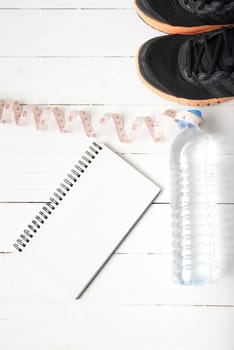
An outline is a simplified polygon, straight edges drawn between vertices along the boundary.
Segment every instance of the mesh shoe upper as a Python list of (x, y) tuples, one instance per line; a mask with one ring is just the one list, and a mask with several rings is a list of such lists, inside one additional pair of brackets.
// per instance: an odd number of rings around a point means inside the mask
[[(144, 79), (154, 87), (159, 90), (167, 94), (180, 98), (191, 99), (198, 100), (234, 96), (234, 67), (231, 59), (234, 55), (234, 53), (231, 48), (234, 44), (234, 34), (234, 29), (225, 30), (227, 29), (207, 34), (185, 36), (181, 35), (172, 35), (164, 36), (149, 40), (141, 48), (139, 52), (138, 60), (140, 72)], [(215, 46), (212, 40), (215, 36), (223, 35), (224, 30), (228, 33), (231, 38), (228, 46), (231, 51), (228, 54), (225, 48), (225, 39), (216, 39), (220, 41), (220, 54), (216, 54), (216, 59), (212, 74), (208, 77), (209, 79), (202, 81), (190, 77), (192, 71), (197, 70), (197, 74), (201, 75), (208, 72), (204, 72), (206, 63), (210, 64), (211, 61), (206, 61), (207, 50), (205, 50), (205, 45), (213, 45), (215, 51)], [(192, 51), (192, 57), (190, 45), (194, 41), (198, 47), (196, 52)], [(225, 68), (220, 66), (227, 59), (229, 66)], [(208, 46), (210, 50), (209, 54), (212, 55), (212, 47)], [(223, 56), (225, 51), (225, 58)], [(184, 71), (187, 75), (183, 74)]]
[(169, 0), (165, 0), (161, 1), (157, 0), (136, 0), (137, 6), (146, 14), (151, 17), (156, 19), (161, 22), (176, 26), (182, 26), (187, 27), (207, 25), (226, 24), (230, 24), (234, 22), (234, 1), (232, 0)]

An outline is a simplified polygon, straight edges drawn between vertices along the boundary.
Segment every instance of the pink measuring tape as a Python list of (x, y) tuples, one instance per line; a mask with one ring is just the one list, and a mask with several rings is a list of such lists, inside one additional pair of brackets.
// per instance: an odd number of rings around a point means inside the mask
[[(145, 124), (153, 141), (158, 143), (161, 139), (161, 131), (160, 118), (147, 116), (139, 117), (135, 118), (131, 127), (128, 136), (124, 126), (124, 118), (118, 114), (112, 113), (105, 113), (98, 122), (98, 124), (95, 131), (92, 125), (92, 121), (88, 113), (82, 110), (75, 110), (65, 114), (62, 110), (57, 107), (47, 107), (43, 109), (38, 105), (31, 106), (27, 105), (21, 105), (18, 101), (9, 102), (0, 99), (0, 123), (10, 123), (13, 119), (18, 127), (27, 125), (30, 118), (33, 118), (37, 130), (47, 130), (50, 117), (55, 118), (59, 131), (63, 133), (72, 132), (74, 127), (74, 122), (76, 118), (80, 118), (84, 130), (87, 137), (92, 137), (99, 138), (103, 133), (105, 128), (110, 121), (112, 121), (119, 139), (123, 143), (129, 143), (134, 141), (141, 128), (142, 124)], [(188, 111), (180, 111), (169, 109), (160, 114), (172, 118), (176, 121), (182, 120), (201, 128), (202, 119)]]

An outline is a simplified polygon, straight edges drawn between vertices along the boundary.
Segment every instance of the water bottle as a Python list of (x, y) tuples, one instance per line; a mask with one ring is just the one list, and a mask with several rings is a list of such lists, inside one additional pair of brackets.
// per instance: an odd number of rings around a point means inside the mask
[[(172, 236), (173, 240), (173, 276), (175, 282), (184, 285), (200, 285), (216, 281), (218, 276), (219, 268), (218, 258), (217, 221), (216, 181), (215, 170), (215, 152), (214, 147), (208, 136), (197, 126), (185, 120), (181, 119), (178, 123), (181, 130), (172, 143), (170, 155), (171, 187)], [(186, 112), (188, 114), (193, 113), (192, 118), (202, 120), (201, 112), (196, 110), (191, 110)], [(202, 123), (195, 123), (198, 125)]]

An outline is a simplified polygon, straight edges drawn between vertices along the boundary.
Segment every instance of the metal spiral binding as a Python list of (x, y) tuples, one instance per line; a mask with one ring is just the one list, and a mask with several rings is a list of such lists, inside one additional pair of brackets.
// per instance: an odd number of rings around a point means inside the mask
[(88, 167), (93, 161), (103, 148), (96, 142), (92, 142), (92, 143), (85, 152), (82, 156), (67, 175), (53, 194), (49, 199), (50, 201), (43, 206), (39, 212), (31, 222), (31, 223), (27, 225), (23, 232), (16, 241), (13, 246), (17, 251), (22, 252), (23, 250), (41, 227), (64, 198), (77, 181), (82, 175)]

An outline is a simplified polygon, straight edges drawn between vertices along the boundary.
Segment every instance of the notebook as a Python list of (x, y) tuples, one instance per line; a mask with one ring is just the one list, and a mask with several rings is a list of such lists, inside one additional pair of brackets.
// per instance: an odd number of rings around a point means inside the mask
[(83, 150), (73, 166), (49, 199), (35, 215), (30, 222), (20, 229), (18, 238), (14, 244), (14, 248), (32, 264), (44, 274), (63, 291), (65, 297), (78, 298), (82, 295), (130, 231), (159, 192), (158, 186), (153, 183), (106, 146), (98, 141), (93, 141)]

